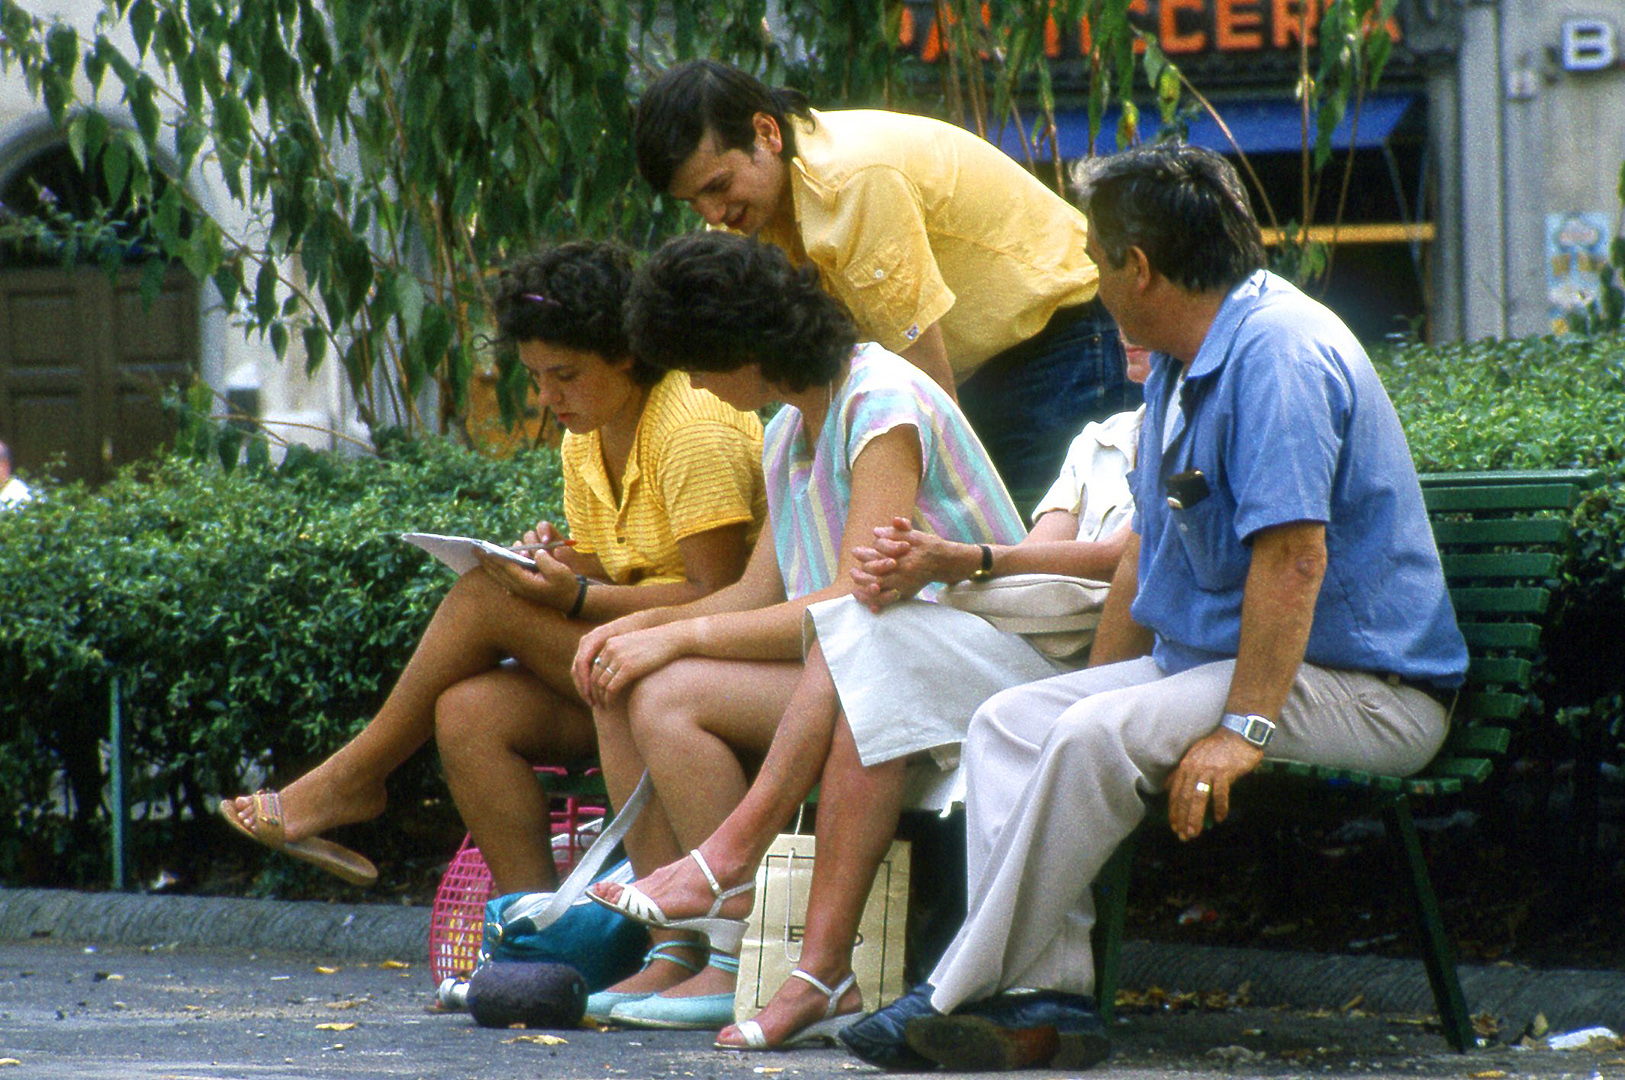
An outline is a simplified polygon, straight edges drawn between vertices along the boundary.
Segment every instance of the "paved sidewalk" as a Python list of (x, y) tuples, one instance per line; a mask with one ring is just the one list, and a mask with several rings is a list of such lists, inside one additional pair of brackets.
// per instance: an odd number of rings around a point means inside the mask
[[(225, 949), (351, 962), (405, 961), (426, 970), (430, 909), (417, 907), (0, 888), (0, 942), (39, 939), (113, 946)], [(1253, 1006), (1338, 1011), (1359, 995), (1362, 1011), (1394, 1014), (1428, 1014), (1436, 1011), (1420, 960), (1130, 942), (1123, 947), (1122, 986), (1131, 989), (1234, 993), (1246, 983)], [(1625, 1034), (1625, 971), (1538, 970), (1513, 965), (1461, 965), (1464, 992), (1472, 1012), (1496, 1016), (1503, 1032), (1520, 1032), (1541, 1013), (1555, 1032), (1600, 1025)]]

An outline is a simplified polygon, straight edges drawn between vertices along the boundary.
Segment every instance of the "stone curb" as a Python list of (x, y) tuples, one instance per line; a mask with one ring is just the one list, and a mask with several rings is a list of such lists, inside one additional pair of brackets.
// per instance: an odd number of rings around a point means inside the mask
[[(137, 947), (158, 946), (302, 954), (323, 960), (426, 962), (431, 909), (423, 907), (15, 889), (0, 889), (0, 940), (42, 939)], [(1358, 1007), (1372, 1013), (1433, 1014), (1433, 999), (1420, 960), (1136, 942), (1126, 942), (1122, 954), (1122, 986), (1234, 994), (1246, 983), (1253, 1005), (1339, 1010), (1359, 996)], [(1470, 1010), (1499, 1017), (1503, 1038), (1513, 1038), (1540, 1012), (1557, 1032), (1602, 1024), (1625, 1033), (1625, 972), (1469, 965), (1458, 968)]]

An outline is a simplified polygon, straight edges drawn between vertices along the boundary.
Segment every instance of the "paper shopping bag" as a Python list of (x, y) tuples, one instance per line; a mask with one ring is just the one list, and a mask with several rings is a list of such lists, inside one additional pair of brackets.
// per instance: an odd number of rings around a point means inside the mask
[[(755, 1015), (776, 992), (799, 962), (816, 850), (815, 838), (807, 835), (780, 834), (757, 871), (755, 901), (741, 951), (734, 1015), (742, 1019)], [(899, 997), (906, 989), (903, 983), (904, 948), (910, 868), (910, 847), (907, 841), (893, 841), (877, 872), (859, 926), (852, 964), (866, 1009), (875, 1009)]]

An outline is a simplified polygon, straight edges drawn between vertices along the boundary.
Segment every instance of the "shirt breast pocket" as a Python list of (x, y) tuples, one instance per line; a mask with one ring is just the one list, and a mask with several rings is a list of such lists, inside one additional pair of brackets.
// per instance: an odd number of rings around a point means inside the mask
[(1171, 512), (1171, 521), (1189, 562), (1198, 586), (1205, 591), (1222, 592), (1238, 588), (1244, 584), (1249, 564), (1247, 552), (1234, 533), (1234, 510), (1216, 493), (1188, 508)]
[(863, 251), (843, 268), (843, 275), (849, 288), (860, 298), (891, 302), (908, 289), (911, 278), (903, 245), (889, 241), (874, 245)]

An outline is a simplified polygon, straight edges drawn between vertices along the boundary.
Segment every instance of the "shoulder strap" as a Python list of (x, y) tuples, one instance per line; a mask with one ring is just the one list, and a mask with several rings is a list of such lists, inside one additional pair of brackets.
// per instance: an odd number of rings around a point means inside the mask
[(551, 925), (580, 898), (595, 879), (612, 852), (624, 837), (649, 799), (653, 787), (646, 771), (626, 803), (605, 828), (555, 892), (530, 894), (512, 903), (504, 913), (502, 923), (505, 927), (521, 919), (530, 917), (539, 931)]

